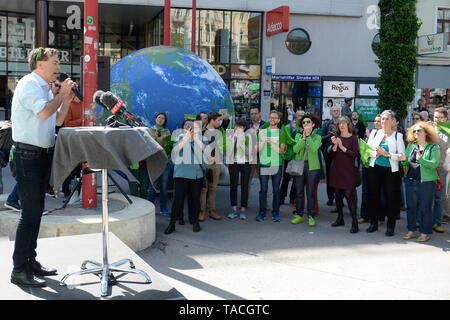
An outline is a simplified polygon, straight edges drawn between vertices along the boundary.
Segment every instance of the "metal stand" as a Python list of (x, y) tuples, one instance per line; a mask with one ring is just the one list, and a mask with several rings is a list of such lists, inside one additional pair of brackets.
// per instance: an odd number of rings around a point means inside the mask
[[(94, 274), (100, 277), (101, 281), (101, 296), (103, 297), (108, 295), (108, 289), (109, 285), (113, 285), (116, 283), (116, 279), (122, 276), (116, 277), (113, 276), (112, 272), (121, 272), (122, 274), (133, 273), (142, 275), (145, 279), (145, 283), (152, 283), (152, 282), (148, 274), (142, 270), (136, 269), (134, 263), (129, 259), (125, 259), (109, 264), (108, 261), (108, 236), (109, 232), (108, 223), (109, 218), (108, 207), (108, 173), (106, 169), (102, 169), (102, 228), (103, 250), (103, 264), (89, 260), (84, 261), (81, 266), (81, 270), (65, 275), (60, 282), (60, 286), (66, 286), (66, 280), (70, 277), (76, 275)], [(129, 268), (118, 268), (122, 265), (127, 263), (131, 264)], [(93, 268), (87, 269), (86, 264), (89, 264), (96, 266)]]
[[(71, 191), (71, 192), (60, 209), (65, 209), (67, 206), (74, 193), (79, 189), (82, 183), (82, 176), (86, 174), (89, 174), (97, 172), (96, 171), (89, 168), (86, 168), (81, 171), (81, 174), (76, 185), (75, 185)], [(134, 203), (132, 201), (125, 192), (116, 181), (108, 171), (108, 177), (112, 180), (114, 184), (119, 190), (129, 203), (130, 204)]]

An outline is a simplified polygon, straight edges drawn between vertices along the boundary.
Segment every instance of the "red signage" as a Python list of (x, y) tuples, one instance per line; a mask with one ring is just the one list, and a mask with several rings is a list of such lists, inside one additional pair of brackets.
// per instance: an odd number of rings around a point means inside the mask
[(289, 6), (281, 6), (267, 12), (266, 17), (266, 35), (269, 36), (279, 33), (289, 31), (290, 15)]

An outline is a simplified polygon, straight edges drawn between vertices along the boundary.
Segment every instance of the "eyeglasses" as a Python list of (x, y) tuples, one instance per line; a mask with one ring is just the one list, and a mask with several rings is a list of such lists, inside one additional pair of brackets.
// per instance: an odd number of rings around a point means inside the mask
[(412, 133), (418, 133), (423, 131), (423, 129), (416, 129), (412, 131), (414, 132)]
[(302, 124), (309, 124), (313, 122), (310, 120), (304, 120), (303, 119)]
[(57, 88), (61, 88), (61, 85), (57, 84), (54, 83), (53, 85)]

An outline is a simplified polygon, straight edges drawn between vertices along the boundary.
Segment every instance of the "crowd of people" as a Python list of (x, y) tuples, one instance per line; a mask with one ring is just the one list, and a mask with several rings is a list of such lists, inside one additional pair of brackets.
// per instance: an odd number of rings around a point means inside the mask
[[(385, 236), (393, 236), (401, 210), (406, 210), (408, 231), (404, 238), (427, 242), (433, 232), (444, 232), (442, 224), (448, 223), (449, 217), (445, 210), (446, 177), (449, 166), (449, 144), (448, 133), (438, 124), (448, 122), (448, 111), (444, 108), (435, 108), (433, 121), (424, 121), (419, 114), (413, 114), (413, 125), (406, 131), (401, 128), (399, 118), (392, 110), (385, 110), (375, 118), (373, 130), (369, 131), (356, 111), (342, 117), (340, 107), (331, 108), (331, 119), (322, 124), (315, 115), (307, 114), (302, 110), (297, 111), (285, 125), (281, 125), (281, 114), (275, 110), (270, 111), (267, 124), (262, 120), (260, 110), (255, 107), (250, 110), (250, 121), (237, 119), (233, 128), (229, 128), (230, 119), (223, 119), (219, 112), (200, 113), (195, 120), (184, 120), (181, 133), (163, 135), (153, 127), (152, 136), (163, 145), (170, 145), (160, 140), (162, 136), (172, 141), (170, 148), (164, 147), (171, 161), (168, 167), (174, 166), (173, 182), (174, 196), (170, 213), (167, 206), (167, 192), (168, 174), (164, 173), (158, 182), (161, 191), (160, 212), (171, 219), (164, 233), (169, 234), (175, 231), (176, 222), (184, 224), (183, 210), (184, 196), (188, 197), (189, 220), (195, 232), (201, 231), (200, 223), (208, 217), (215, 220), (222, 220), (216, 209), (217, 186), (219, 181), (222, 163), (227, 166), (229, 177), (230, 211), (226, 218), (248, 219), (248, 203), (252, 177), (258, 177), (260, 184), (258, 209), (254, 212), (256, 221), (264, 221), (270, 211), (272, 221), (280, 222), (280, 208), (288, 195), (293, 207), (292, 225), (306, 222), (311, 228), (317, 224), (318, 204), (318, 185), (323, 178), (326, 182), (327, 205), (336, 207), (330, 211), (338, 214), (332, 227), (344, 226), (344, 198), (352, 220), (350, 233), (358, 233), (361, 224), (368, 223), (367, 232), (376, 232), (382, 222), (386, 221)], [(167, 130), (157, 118), (163, 116), (167, 122), (167, 114), (159, 113), (155, 120), (160, 130)], [(272, 203), (268, 202), (269, 179), (272, 187)], [(149, 192), (148, 200), (155, 202), (154, 191)], [(359, 202), (356, 189), (359, 185), (362, 189)], [(240, 202), (238, 207), (238, 189), (240, 184)]]

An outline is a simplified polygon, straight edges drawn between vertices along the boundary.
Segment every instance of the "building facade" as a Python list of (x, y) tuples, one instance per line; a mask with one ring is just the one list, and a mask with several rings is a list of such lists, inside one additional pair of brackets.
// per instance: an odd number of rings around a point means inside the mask
[[(374, 85), (379, 72), (373, 47), (377, 40), (377, 29), (376, 0), (287, 0), (282, 3), (290, 8), (288, 31), (269, 35), (266, 29), (267, 12), (275, 8), (274, 1), (264, 0), (255, 1), (237, 0), (217, 1), (204, 0), (197, 1), (196, 22), (196, 53), (212, 64), (227, 84), (232, 95), (238, 117), (248, 117), (250, 106), (259, 106), (266, 119), (271, 108), (281, 111), (286, 119), (286, 108), (291, 104), (296, 109), (301, 108), (325, 118), (330, 105), (341, 105), (344, 98), (354, 98), (352, 107), (371, 120), (377, 111), (377, 93)], [(99, 0), (100, 55), (109, 56), (112, 64), (135, 50), (163, 43), (164, 9), (164, 0)], [(20, 77), (29, 72), (26, 60), (27, 54), (35, 45), (36, 23), (41, 17), (36, 14), (36, 0), (24, 0), (18, 1), (0, 0), (0, 105), (5, 108)], [(62, 69), (76, 79), (80, 79), (80, 57), (82, 53), (83, 1), (50, 0), (45, 1), (48, 7), (48, 44), (61, 50)], [(171, 0), (171, 44), (191, 50), (192, 13), (190, 0)]]
[[(418, 0), (417, 5), (417, 14), (421, 24), (418, 34), (418, 54), (417, 59), (418, 65), (416, 75), (416, 100), (423, 99), (430, 111), (439, 106), (450, 106), (450, 52), (448, 48), (450, 47), (450, 1), (446, 0)], [(415, 103), (412, 107), (416, 107)]]

